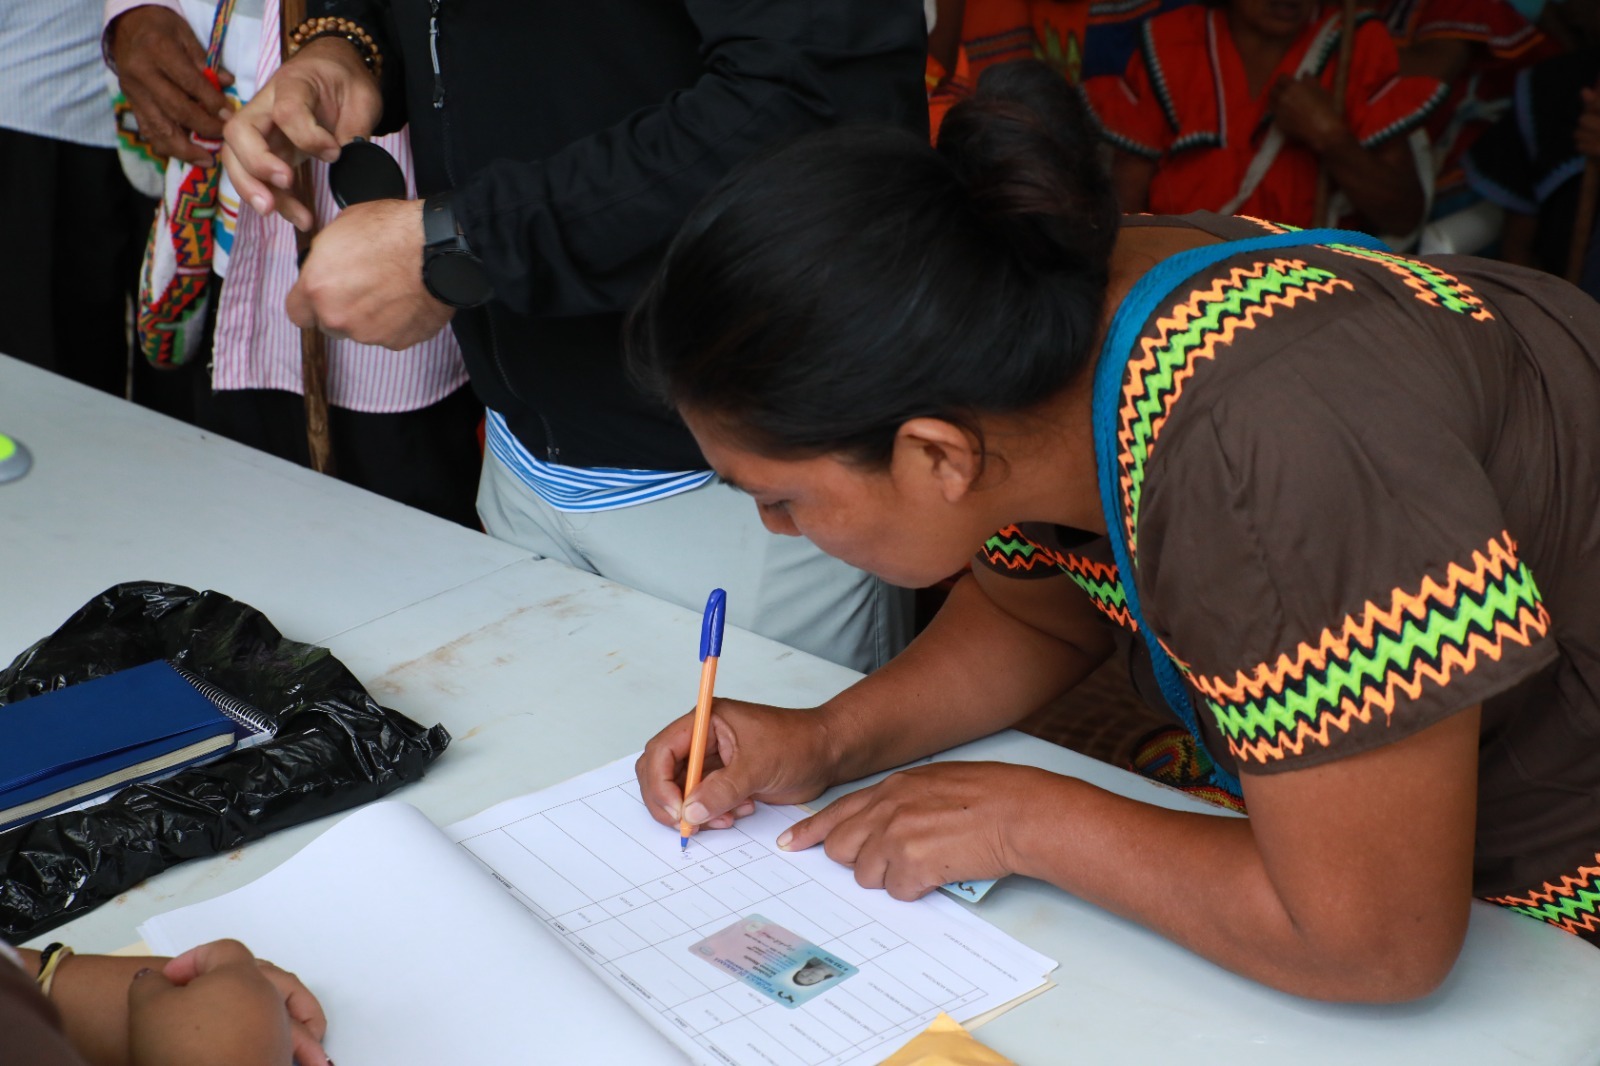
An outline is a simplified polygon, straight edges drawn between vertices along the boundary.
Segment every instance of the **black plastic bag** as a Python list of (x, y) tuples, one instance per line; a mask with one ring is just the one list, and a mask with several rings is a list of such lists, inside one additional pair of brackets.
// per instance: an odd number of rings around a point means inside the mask
[(48, 931), (179, 862), (228, 850), (274, 831), (363, 804), (419, 778), (451, 741), (442, 725), (428, 729), (376, 703), (352, 674), (325, 648), (286, 640), (260, 611), (218, 593), (150, 582), (121, 584), (95, 597), (54, 633), (20, 655), (0, 676), (0, 716), (10, 703), (158, 659), (168, 659), (262, 711), (276, 725), (274, 739), (154, 783), (131, 785), (93, 808), (49, 816), (0, 834), (0, 935), (14, 944)]

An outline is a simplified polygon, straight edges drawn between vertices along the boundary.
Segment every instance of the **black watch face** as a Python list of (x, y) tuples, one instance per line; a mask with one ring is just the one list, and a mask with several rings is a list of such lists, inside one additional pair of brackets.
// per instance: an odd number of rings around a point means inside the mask
[(482, 263), (473, 256), (461, 253), (443, 253), (430, 258), (426, 265), (426, 282), (433, 294), (443, 302), (459, 307), (473, 307), (485, 302), (493, 295)]

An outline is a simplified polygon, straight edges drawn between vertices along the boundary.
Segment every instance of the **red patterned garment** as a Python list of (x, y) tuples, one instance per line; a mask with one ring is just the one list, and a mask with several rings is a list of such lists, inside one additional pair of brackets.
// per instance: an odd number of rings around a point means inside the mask
[[(1224, 10), (1195, 4), (1146, 21), (1140, 47), (1122, 76), (1088, 79), (1086, 94), (1107, 140), (1120, 150), (1159, 162), (1150, 186), (1147, 210), (1158, 215), (1220, 209), (1236, 195), (1271, 123), (1268, 89), (1252, 98), (1243, 61), (1235, 47)], [(1365, 148), (1373, 148), (1406, 135), (1424, 123), (1444, 101), (1444, 88), (1433, 79), (1400, 77), (1397, 51), (1381, 23), (1368, 16), (1359, 18), (1345, 103), (1346, 121)], [(1305, 226), (1311, 224), (1319, 164), (1315, 153), (1291, 141), (1285, 144), (1257, 187), (1237, 212)], [(1323, 87), (1332, 92), (1339, 38), (1337, 29), (1319, 36), (1322, 26), (1340, 18), (1337, 8), (1325, 9), (1289, 50), (1266, 84), (1294, 75), (1314, 44), (1320, 49), (1311, 66)]]
[(1483, 44), (1493, 59), (1502, 61), (1526, 58), (1545, 44), (1544, 35), (1506, 0), (1392, 0), (1385, 5), (1383, 16), (1397, 44), (1404, 46), (1442, 39), (1457, 39)]
[(1079, 82), (1083, 61), (1083, 43), (1091, 5), (1089, 0), (967, 0), (964, 11), (961, 40), (970, 64), (970, 74), (974, 82), (988, 66), (1019, 59), (1038, 58), (1049, 64), (1074, 83)]
[(1472, 143), (1508, 108), (1514, 79), (1519, 70), (1559, 53), (1558, 47), (1506, 0), (1390, 0), (1383, 8), (1383, 18), (1398, 48), (1404, 49), (1437, 41), (1461, 41), (1476, 46), (1463, 74), (1452, 82), (1446, 103), (1435, 111), (1427, 125), (1434, 152), (1437, 193), (1445, 197), (1466, 187), (1462, 160)]

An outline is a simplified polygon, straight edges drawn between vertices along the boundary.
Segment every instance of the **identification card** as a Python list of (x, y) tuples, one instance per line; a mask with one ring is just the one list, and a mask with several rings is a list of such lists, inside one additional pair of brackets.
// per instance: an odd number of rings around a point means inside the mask
[(750, 915), (738, 922), (705, 938), (689, 947), (692, 953), (740, 980), (751, 988), (790, 1008), (798, 1007), (856, 973), (856, 967), (759, 915)]
[(954, 882), (941, 886), (943, 891), (954, 897), (968, 902), (975, 903), (983, 899), (996, 883), (996, 879), (967, 881)]

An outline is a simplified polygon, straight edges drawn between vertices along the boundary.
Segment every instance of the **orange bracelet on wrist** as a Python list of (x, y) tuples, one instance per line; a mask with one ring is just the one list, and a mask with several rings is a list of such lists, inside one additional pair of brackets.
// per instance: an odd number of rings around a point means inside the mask
[(356, 48), (369, 72), (376, 78), (381, 78), (382, 68), (382, 55), (370, 34), (360, 24), (341, 17), (322, 16), (308, 19), (290, 32), (286, 50), (287, 56), (292, 57), (313, 40), (326, 37), (337, 37), (347, 40)]

